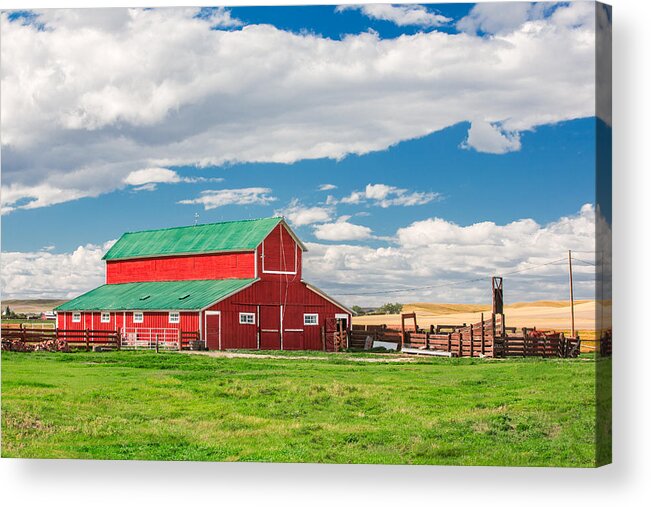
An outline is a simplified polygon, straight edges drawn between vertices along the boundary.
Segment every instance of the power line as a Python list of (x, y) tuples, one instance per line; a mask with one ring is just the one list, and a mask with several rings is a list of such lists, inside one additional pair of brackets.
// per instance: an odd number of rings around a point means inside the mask
[[(486, 280), (492, 278), (492, 276), (484, 276), (466, 280), (462, 280), (440, 284), (408, 288), (398, 289), (393, 289), (381, 291), (350, 293), (337, 293), (333, 295), (340, 296), (376, 295), (383, 294), (407, 292), (419, 290), (424, 290), (445, 287)], [(517, 274), (561, 262), (567, 262), (566, 258), (561, 258), (552, 261), (508, 272), (502, 274), (502, 276)]]

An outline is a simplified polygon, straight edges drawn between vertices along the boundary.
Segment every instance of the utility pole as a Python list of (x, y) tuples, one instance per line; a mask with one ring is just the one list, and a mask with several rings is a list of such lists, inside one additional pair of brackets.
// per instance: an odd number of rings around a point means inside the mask
[(572, 255), (571, 250), (568, 250), (569, 277), (570, 292), (571, 314), (571, 337), (574, 338), (575, 336), (575, 324), (574, 305), (573, 284), (572, 261)]

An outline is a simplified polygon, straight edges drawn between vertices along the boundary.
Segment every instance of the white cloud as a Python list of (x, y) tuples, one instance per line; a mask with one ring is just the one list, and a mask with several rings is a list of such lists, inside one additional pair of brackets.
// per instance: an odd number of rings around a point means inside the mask
[[(314, 226), (318, 240), (338, 242), (326, 244), (315, 242), (306, 243), (309, 250), (304, 259), (304, 277), (348, 304), (373, 305), (392, 300), (404, 301), (490, 302), (489, 276), (504, 274), (516, 270), (527, 270), (504, 277), (507, 301), (567, 298), (567, 249), (575, 251), (575, 257), (594, 264), (595, 234), (595, 213), (592, 205), (584, 205), (579, 213), (542, 225), (530, 219), (523, 219), (502, 225), (489, 222), (461, 225), (437, 218), (418, 221), (397, 230), (391, 242), (380, 248), (345, 243), (354, 240), (372, 238), (371, 228), (348, 223), (349, 217), (341, 217), (338, 222)], [(47, 250), (35, 252), (3, 252), (0, 276), (4, 298), (37, 297), (73, 297), (104, 282), (104, 264), (100, 258), (113, 242), (78, 247), (74, 252), (57, 254)], [(594, 298), (594, 267), (578, 261), (574, 265), (576, 298)], [(347, 294), (385, 291), (439, 285), (435, 288), (393, 293), (353, 296)], [(610, 238), (611, 227), (601, 217), (597, 222), (602, 238)], [(610, 262), (610, 243), (605, 241), (604, 263)], [(537, 266), (558, 259), (559, 263), (541, 267)]]
[(298, 199), (292, 199), (289, 205), (285, 208), (277, 211), (278, 214), (287, 218), (291, 225), (298, 227), (322, 222), (326, 222), (330, 220), (334, 211), (332, 208), (318, 206), (312, 207), (308, 207), (301, 205)]
[(514, 136), (535, 126), (595, 115), (594, 22), (586, 15), (587, 7), (557, 7), (551, 17), (527, 21), (495, 37), (432, 31), (382, 40), (377, 33), (363, 33), (336, 40), (309, 33), (292, 33), (267, 25), (248, 25), (237, 31), (213, 29), (214, 20), (197, 18), (197, 9), (112, 9), (105, 14), (90, 10), (46, 10), (38, 18), (47, 28), (9, 21), (7, 12), (1, 14), (2, 50), (2, 125), (3, 211), (42, 207), (84, 197), (92, 197), (124, 187), (124, 178), (143, 168), (186, 166), (204, 167), (241, 162), (290, 162), (325, 157), (340, 159), (350, 154), (365, 154), (466, 121), (500, 125), (502, 135)]
[(410, 26), (437, 27), (445, 24), (451, 21), (451, 19), (436, 13), (429, 11), (425, 6), (419, 5), (402, 5), (380, 4), (368, 4), (364, 5), (343, 5), (336, 8), (337, 13), (348, 10), (359, 10), (365, 15), (373, 19), (384, 20), (392, 22), (399, 26)]
[(324, 191), (333, 190), (337, 188), (337, 186), (333, 184), (321, 184), (318, 188), (319, 191)]
[(205, 8), (200, 11), (199, 17), (209, 22), (213, 28), (222, 27), (238, 27), (243, 25), (242, 21), (231, 16), (231, 11), (221, 6), (219, 7)]
[[(577, 215), (567, 216), (544, 226), (530, 219), (524, 219), (503, 225), (487, 222), (464, 226), (436, 218), (416, 222), (397, 230), (393, 243), (381, 248), (347, 244), (340, 238), (337, 244), (308, 243), (309, 252), (304, 259), (304, 278), (350, 304), (372, 305), (392, 300), (404, 301), (490, 302), (490, 294), (487, 277), (523, 269), (522, 273), (505, 276), (506, 297), (510, 301), (567, 298), (567, 250), (586, 252), (595, 249), (595, 215), (592, 205), (585, 205)], [(575, 268), (575, 283), (576, 297), (585, 298), (594, 297), (594, 267), (577, 262)], [(373, 292), (453, 283), (454, 284), (436, 288), (384, 294), (353, 296), (347, 294)], [(594, 254), (582, 253), (576, 256), (594, 263)], [(536, 266), (558, 259), (559, 263), (541, 267)]]
[(175, 171), (165, 168), (146, 168), (133, 171), (127, 175), (123, 182), (128, 185), (135, 186), (134, 191), (151, 191), (156, 190), (158, 183), (165, 183), (169, 184), (182, 182), (187, 183), (214, 182), (221, 182), (224, 178), (188, 177), (182, 177)]
[(475, 5), (467, 16), (458, 21), (456, 26), (460, 30), (471, 33), (482, 32), (492, 34), (498, 34), (508, 32), (516, 29), (526, 22), (535, 19), (543, 18), (544, 12), (542, 8), (543, 4), (536, 4), (528, 2), (510, 2), (506, 3), (494, 2), (488, 2), (486, 3), (479, 3)]
[(204, 206), (204, 209), (208, 210), (227, 205), (248, 205), (253, 204), (262, 205), (266, 205), (276, 200), (276, 198), (270, 195), (272, 190), (268, 188), (254, 187), (249, 188), (210, 190), (201, 191), (199, 197), (192, 199), (179, 200), (179, 204), (200, 204)]
[[(363, 191), (355, 191), (338, 201), (345, 204), (360, 204), (366, 202), (370, 202), (375, 205), (385, 208), (392, 206), (413, 206), (426, 204), (441, 197), (440, 194), (433, 192), (410, 192), (406, 189), (396, 187), (383, 184), (368, 184)], [(330, 199), (331, 196), (327, 196), (331, 203), (337, 202), (334, 198)]]
[(0, 277), (2, 281), (2, 298), (71, 298), (104, 283), (104, 262), (100, 259), (115, 241), (113, 240), (100, 245), (89, 244), (80, 246), (71, 253), (54, 253), (50, 251), (28, 252), (2, 252), (2, 267), (0, 271)]
[(554, 25), (568, 28), (581, 27), (589, 27), (594, 29), (596, 12), (594, 3), (583, 1), (574, 1), (566, 4), (547, 2), (509, 2), (505, 3), (495, 2), (478, 3), (473, 7), (468, 15), (457, 22), (457, 29), (471, 33), (481, 32), (501, 35), (513, 32), (520, 29), (525, 23), (541, 21), (547, 16)]
[(502, 154), (519, 150), (521, 146), (520, 140), (520, 136), (518, 132), (507, 132), (503, 130), (497, 125), (493, 125), (487, 122), (479, 120), (480, 121), (473, 121), (469, 130), (467, 138), (461, 145), (466, 148), (472, 148), (479, 152), (498, 154)]
[(128, 185), (137, 186), (155, 183), (176, 183), (180, 181), (179, 175), (175, 171), (164, 168), (147, 168), (134, 171), (128, 174), (124, 181)]
[(354, 224), (348, 223), (349, 216), (343, 216), (333, 223), (327, 223), (314, 226), (314, 234), (317, 239), (329, 241), (339, 241), (362, 240), (372, 238), (372, 229), (368, 227)]

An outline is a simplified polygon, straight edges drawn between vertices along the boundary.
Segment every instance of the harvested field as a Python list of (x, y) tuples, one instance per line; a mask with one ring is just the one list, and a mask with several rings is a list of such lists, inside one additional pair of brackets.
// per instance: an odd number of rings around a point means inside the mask
[(1, 301), (3, 310), (8, 305), (15, 313), (40, 313), (50, 311), (57, 306), (67, 301), (66, 299), (9, 299)]
[[(507, 326), (563, 330), (568, 330), (570, 326), (570, 308), (569, 301), (538, 301), (512, 304), (504, 306), (505, 319)], [(425, 328), (431, 325), (453, 325), (480, 321), (481, 312), (490, 313), (491, 309), (490, 305), (467, 305), (424, 303), (405, 304), (403, 308), (404, 313), (416, 312), (419, 327)], [(594, 330), (596, 305), (595, 301), (587, 300), (575, 301), (575, 319), (576, 329), (580, 331)], [(369, 315), (353, 317), (353, 324), (385, 324), (391, 327), (399, 327), (401, 322), (401, 315)]]

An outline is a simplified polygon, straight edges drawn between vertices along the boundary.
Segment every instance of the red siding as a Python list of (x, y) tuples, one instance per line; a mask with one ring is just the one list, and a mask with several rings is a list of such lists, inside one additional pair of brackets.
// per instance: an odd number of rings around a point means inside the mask
[[(287, 350), (322, 350), (321, 329), (327, 319), (332, 319), (337, 314), (347, 313), (349, 325), (351, 314), (306, 287), (304, 283), (298, 281), (286, 282), (279, 280), (261, 280), (252, 286), (209, 308), (208, 311), (219, 311), (221, 315), (221, 335), (222, 349), (233, 348), (258, 348), (258, 332), (260, 332), (260, 348), (272, 348), (274, 334), (270, 332), (262, 333), (263, 329), (271, 330), (280, 328), (280, 318), (282, 306), (282, 348)], [(256, 325), (239, 324), (239, 312), (256, 313)], [(306, 326), (302, 323), (304, 313), (315, 313), (319, 314), (318, 325)], [(273, 348), (281, 348), (280, 343)]]
[(255, 278), (255, 258), (253, 252), (240, 252), (238, 253), (226, 253), (186, 256), (178, 256), (108, 261), (106, 268), (106, 284), (151, 281), (168, 281), (236, 278)]
[(272, 278), (279, 273), (282, 275), (296, 275), (296, 278), (300, 280), (301, 276), (301, 268), (300, 264), (301, 250), (293, 238), (284, 225), (280, 224), (264, 239), (260, 248), (259, 271), (261, 277)]
[(58, 327), (64, 329), (79, 329), (112, 330), (127, 328), (143, 328), (180, 329), (184, 331), (196, 331), (199, 327), (199, 312), (180, 312), (180, 323), (169, 323), (169, 316), (168, 312), (143, 312), (143, 323), (133, 323), (133, 312), (110, 312), (111, 319), (109, 323), (101, 323), (101, 312), (81, 312), (81, 323), (72, 323), (72, 312), (60, 312), (58, 315)]

